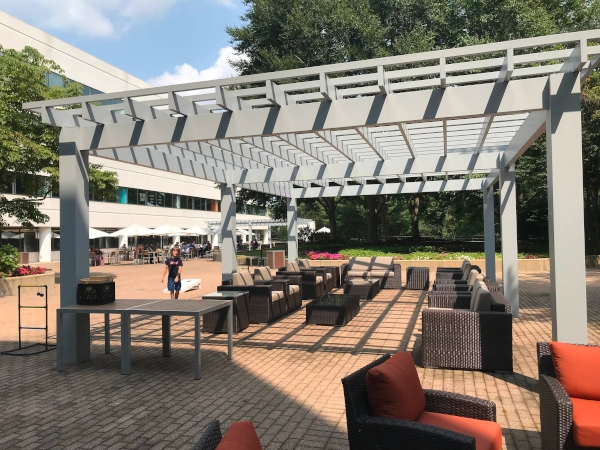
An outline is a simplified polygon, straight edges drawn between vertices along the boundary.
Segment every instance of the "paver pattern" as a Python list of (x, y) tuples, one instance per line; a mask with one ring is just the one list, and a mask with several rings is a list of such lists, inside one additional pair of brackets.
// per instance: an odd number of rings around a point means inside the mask
[[(104, 355), (102, 316), (92, 315), (93, 336), (92, 360), (57, 373), (55, 369), (55, 351), (27, 357), (0, 356), (0, 449), (191, 449), (211, 419), (219, 418), (225, 431), (234, 420), (253, 420), (265, 449), (348, 449), (343, 392), (340, 379), (387, 352), (414, 351), (418, 362), (421, 338), (421, 310), (427, 306), (426, 294), (420, 291), (384, 290), (374, 299), (361, 301), (361, 312), (347, 326), (338, 328), (305, 324), (304, 308), (270, 325), (253, 325), (234, 337), (234, 361), (227, 361), (226, 336), (205, 334), (202, 341), (202, 379), (195, 382), (193, 374), (193, 326), (188, 319), (173, 319), (173, 356), (162, 358), (160, 318), (132, 317), (133, 350), (132, 376), (120, 375), (120, 337), (117, 317), (112, 322), (112, 354)], [(540, 449), (537, 374), (535, 343), (551, 337), (549, 282), (548, 273), (521, 274), (521, 317), (514, 322), (514, 374), (502, 374), (417, 368), (424, 387), (468, 394), (495, 401), (507, 449)], [(159, 281), (163, 266), (94, 266), (92, 273), (109, 273), (116, 276), (118, 298), (167, 298)], [(214, 291), (220, 279), (220, 264), (209, 260), (184, 261), (184, 278), (202, 278), (202, 290), (183, 294), (181, 298), (195, 298)], [(0, 298), (0, 351), (15, 348), (17, 344), (16, 296)], [(587, 274), (590, 342), (600, 343), (600, 271), (590, 270)], [(55, 333), (54, 310), (59, 305), (59, 285), (49, 291), (51, 336)], [(29, 311), (25, 318), (32, 323), (42, 319), (41, 311)], [(28, 332), (26, 340), (40, 342), (40, 333)], [(26, 300), (32, 302), (41, 300), (32, 292)]]

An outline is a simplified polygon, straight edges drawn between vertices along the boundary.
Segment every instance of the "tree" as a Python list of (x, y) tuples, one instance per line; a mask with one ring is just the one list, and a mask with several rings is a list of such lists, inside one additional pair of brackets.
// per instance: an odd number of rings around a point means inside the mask
[[(61, 68), (51, 60), (45, 59), (35, 48), (27, 47), (20, 51), (0, 47), (0, 52), (4, 53), (0, 58), (0, 192), (5, 193), (10, 190), (13, 182), (19, 182), (23, 189), (24, 197), (10, 198), (0, 194), (0, 226), (6, 226), (8, 217), (12, 217), (24, 227), (32, 228), (34, 223), (45, 223), (49, 218), (39, 210), (42, 200), (58, 188), (59, 129), (43, 124), (39, 115), (22, 109), (22, 103), (27, 102), (81, 95), (82, 87), (64, 77), (65, 87), (47, 87), (45, 78), (51, 72), (63, 75)], [(100, 165), (90, 165), (89, 172), (91, 189), (96, 197), (108, 199), (115, 197), (118, 180), (116, 174), (111, 172), (102, 172)]]
[(342, 197), (334, 198), (336, 197), (325, 197), (315, 199), (317, 203), (321, 205), (325, 211), (327, 215), (329, 224), (330, 232), (329, 236), (332, 241), (338, 239), (337, 222), (336, 212), (338, 204), (342, 201)]
[(270, 194), (245, 189), (241, 189), (236, 192), (236, 207), (240, 212), (244, 206), (249, 204), (269, 209), (270, 215), (274, 220), (287, 220), (287, 199), (283, 197), (274, 196)]

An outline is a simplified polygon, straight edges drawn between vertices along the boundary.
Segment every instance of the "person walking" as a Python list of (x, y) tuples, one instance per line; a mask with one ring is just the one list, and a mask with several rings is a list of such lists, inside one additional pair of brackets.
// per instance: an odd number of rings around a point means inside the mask
[(175, 247), (170, 250), (170, 257), (166, 261), (161, 280), (161, 283), (164, 283), (165, 274), (168, 272), (168, 281), (167, 288), (170, 293), (170, 297), (177, 299), (179, 295), (179, 291), (181, 290), (181, 275), (183, 263), (180, 257), (180, 251), (178, 247)]

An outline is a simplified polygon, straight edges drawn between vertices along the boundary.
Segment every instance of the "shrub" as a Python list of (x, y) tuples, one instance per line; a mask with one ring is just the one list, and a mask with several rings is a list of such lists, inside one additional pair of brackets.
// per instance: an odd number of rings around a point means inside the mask
[(13, 272), (13, 276), (24, 276), (31, 275), (42, 274), (46, 272), (46, 268), (26, 265), (26, 266), (19, 267)]
[(19, 252), (13, 245), (7, 244), (0, 248), (0, 277), (10, 276), (19, 265)]

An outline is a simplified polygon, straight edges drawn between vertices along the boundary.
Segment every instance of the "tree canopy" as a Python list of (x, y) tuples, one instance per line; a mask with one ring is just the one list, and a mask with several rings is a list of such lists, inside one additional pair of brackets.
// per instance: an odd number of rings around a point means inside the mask
[[(43, 199), (58, 188), (59, 128), (53, 127), (43, 124), (39, 115), (22, 109), (22, 103), (27, 102), (82, 95), (82, 86), (64, 77), (63, 72), (57, 64), (45, 58), (35, 48), (27, 47), (20, 51), (0, 47), (0, 138), (0, 226), (7, 226), (8, 216), (12, 217), (24, 227), (33, 227), (34, 223), (45, 223), (49, 218), (39, 210)], [(100, 165), (90, 165), (90, 186), (95, 195), (100, 198), (110, 198), (115, 195), (118, 181), (115, 173), (102, 171)], [(49, 72), (63, 76), (65, 87), (48, 86), (46, 82)], [(22, 189), (23, 197), (8, 197), (2, 193), (10, 192), (13, 182), (18, 182)]]
[[(433, 50), (596, 28), (600, 28), (600, 0), (244, 0), (247, 9), (241, 26), (226, 28), (236, 51), (248, 57), (232, 62), (243, 75)], [(333, 239), (340, 230), (340, 237), (366, 237), (371, 242), (397, 234), (410, 234), (418, 238), (421, 226), (432, 234), (481, 234), (483, 229), (481, 193), (447, 193), (406, 196), (381, 196), (377, 199), (320, 199), (303, 202), (303, 210), (329, 222)], [(520, 236), (547, 237), (547, 202), (545, 136), (542, 136), (517, 163), (517, 204)], [(586, 234), (589, 246), (597, 247), (600, 236), (599, 178), (598, 174), (600, 134), (598, 114), (598, 75), (594, 73), (584, 87), (583, 97)], [(351, 217), (346, 217), (344, 203), (353, 204)], [(356, 212), (364, 218), (356, 224)]]

